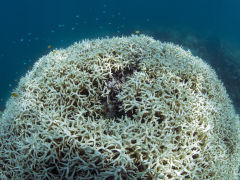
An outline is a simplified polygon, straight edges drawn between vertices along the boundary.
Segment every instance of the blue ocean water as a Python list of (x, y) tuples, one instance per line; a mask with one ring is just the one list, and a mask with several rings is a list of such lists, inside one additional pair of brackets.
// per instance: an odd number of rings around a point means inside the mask
[(76, 41), (84, 39), (91, 39), (100, 37), (125, 36), (133, 34), (138, 31), (143, 34), (152, 36), (156, 39), (163, 41), (171, 41), (184, 47), (191, 50), (196, 55), (202, 58), (212, 65), (224, 83), (233, 101), (237, 111), (240, 112), (240, 55), (239, 51), (240, 43), (240, 14), (239, 10), (240, 2), (237, 0), (203, 0), (199, 1), (185, 0), (118, 0), (91, 0), (87, 1), (75, 0), (47, 0), (35, 1), (25, 0), (19, 1), (9, 0), (1, 3), (0, 10), (1, 23), (0, 34), (0, 75), (1, 79), (0, 92), (0, 110), (3, 111), (8, 97), (11, 96), (11, 91), (16, 87), (19, 80), (31, 67), (39, 58), (56, 48), (64, 48)]

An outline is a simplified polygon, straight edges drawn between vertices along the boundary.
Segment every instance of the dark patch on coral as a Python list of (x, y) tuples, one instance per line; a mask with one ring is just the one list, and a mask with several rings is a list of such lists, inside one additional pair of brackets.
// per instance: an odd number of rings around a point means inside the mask
[[(140, 71), (140, 69), (138, 66), (139, 62), (137, 59), (134, 64), (130, 64), (129, 67), (126, 68), (122, 70), (114, 71), (112, 68), (112, 74), (111, 78), (110, 75), (107, 80), (107, 87), (110, 91), (108, 98), (104, 98), (101, 99), (101, 103), (103, 104), (103, 116), (109, 119), (113, 118), (114, 119), (120, 118), (126, 115), (131, 118), (135, 112), (129, 113), (126, 114), (121, 108), (122, 102), (118, 100), (117, 96), (122, 90), (122, 85), (127, 81), (127, 77), (132, 75), (135, 71)], [(138, 58), (139, 58), (138, 54), (133, 57)]]

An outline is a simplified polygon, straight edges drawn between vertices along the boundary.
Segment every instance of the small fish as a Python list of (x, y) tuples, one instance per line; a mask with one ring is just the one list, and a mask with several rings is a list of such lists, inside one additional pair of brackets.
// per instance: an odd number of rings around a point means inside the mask
[(53, 51), (54, 56), (57, 52), (57, 50), (53, 50)]
[(18, 96), (20, 95), (16, 93), (12, 93), (12, 96), (16, 98), (20, 97)]
[(0, 114), (1, 116), (2, 112), (0, 109)]
[(137, 34), (140, 34), (140, 31), (138, 30), (134, 32)]
[(52, 48), (51, 47), (51, 45), (48, 45), (48, 49)]

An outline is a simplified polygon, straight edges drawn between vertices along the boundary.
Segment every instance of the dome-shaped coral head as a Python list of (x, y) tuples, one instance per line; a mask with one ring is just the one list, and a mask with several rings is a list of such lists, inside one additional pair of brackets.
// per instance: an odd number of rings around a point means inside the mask
[(179, 46), (169, 43), (163, 43), (145, 35), (136, 35), (129, 37), (118, 37), (83, 41), (75, 44), (65, 49), (55, 50), (39, 59), (31, 70), (21, 80), (14, 93), (18, 94), (18, 98), (10, 97), (2, 116), (0, 130), (0, 155), (1, 178), (9, 179), (170, 179), (237, 179), (239, 161), (239, 122), (231, 102), (222, 83), (218, 78), (214, 70), (201, 59), (184, 50)]

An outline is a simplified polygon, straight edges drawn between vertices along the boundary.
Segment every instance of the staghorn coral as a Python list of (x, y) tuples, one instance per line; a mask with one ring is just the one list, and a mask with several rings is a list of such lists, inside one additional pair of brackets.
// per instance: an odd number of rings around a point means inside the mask
[(77, 43), (65, 49), (55, 50), (39, 59), (31, 70), (20, 81), (18, 87), (13, 91), (19, 95), (17, 98), (10, 97), (0, 122), (0, 178), (5, 179), (126, 179), (237, 179), (239, 161), (239, 120), (223, 85), (209, 65), (203, 62), (200, 58), (192, 56), (190, 52), (170, 43), (162, 43), (144, 35), (128, 37), (99, 39), (91, 41), (87, 40)]

